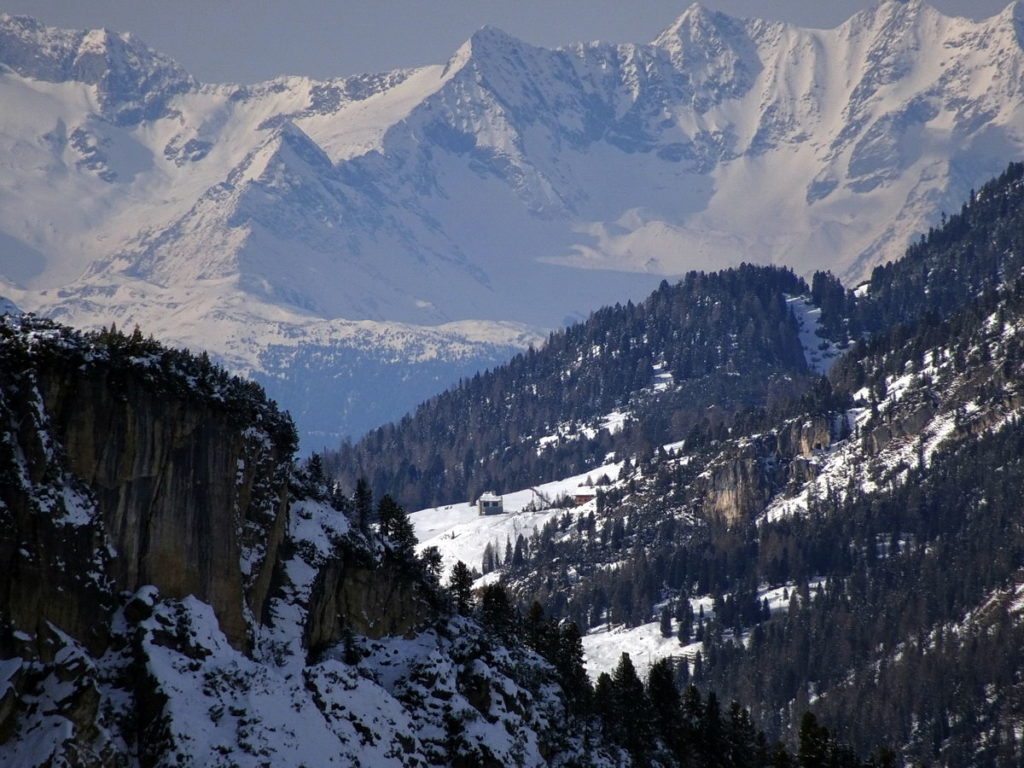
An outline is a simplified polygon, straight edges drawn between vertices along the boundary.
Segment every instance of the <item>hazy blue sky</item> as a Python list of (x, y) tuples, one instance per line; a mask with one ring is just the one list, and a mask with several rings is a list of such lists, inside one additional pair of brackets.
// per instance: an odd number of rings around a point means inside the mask
[[(169, 54), (201, 81), (255, 82), (283, 73), (327, 77), (442, 62), (477, 28), (489, 23), (533, 44), (553, 46), (581, 40), (601, 39), (616, 42), (647, 42), (668, 25), (689, 5), (689, 0), (403, 0), (103, 0), (0, 0), (0, 10), (32, 15), (49, 24), (77, 28), (104, 26), (121, 31), (132, 31), (155, 48)], [(702, 4), (734, 15), (782, 19), (806, 26), (833, 27), (856, 11), (874, 4), (865, 0), (707, 0)], [(932, 0), (932, 5), (947, 13), (979, 18), (997, 13), (1009, 0)]]

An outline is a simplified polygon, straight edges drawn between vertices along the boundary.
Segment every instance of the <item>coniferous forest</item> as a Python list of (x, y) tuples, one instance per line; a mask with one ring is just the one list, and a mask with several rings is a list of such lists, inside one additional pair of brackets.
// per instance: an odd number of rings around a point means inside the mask
[[(780, 3), (770, 19), (738, 18), (696, 2), (643, 43), (576, 42), (580, 18), (545, 3), (364, 4), (354, 24), (332, 25), (322, 1), (256, 20), (211, 59), (177, 62), (136, 37), (155, 25), (192, 58), (197, 27), (238, 29), (238, 7), (193, 4), (188, 26), (161, 23), (175, 7), (140, 9), (135, 31), (61, 28), (57, 3), (40, 17), (0, 12), (0, 670), (0, 768), (1024, 768), (1024, 78), (1024, 4), (873, 0), (844, 21), (841, 5)], [(642, 27), (658, 9), (601, 4), (600, 23), (624, 13)], [(403, 68), (352, 75), (344, 70), (396, 54)], [(261, 57), (233, 56), (267, 35), (280, 42)], [(529, 39), (536, 31), (567, 41), (555, 49)], [(435, 39), (439, 21), (462, 45)], [(321, 53), (323, 75), (300, 74)]]
[[(327, 457), (327, 464), (396, 488), (416, 506), (465, 498), (486, 487), (514, 489), (604, 464), (611, 458), (625, 463), (617, 481), (600, 486), (596, 510), (582, 515), (569, 510), (532, 535), (490, 545), (476, 569), (499, 572), (514, 602), (548, 614), (553, 626), (635, 626), (659, 621), (663, 635), (678, 637), (681, 660), (652, 666), (644, 705), (658, 711), (664, 677), (675, 719), (716, 733), (763, 730), (755, 757), (723, 765), (789, 764), (764, 745), (779, 740), (796, 753), (799, 766), (872, 759), (882, 764), (1011, 766), (1022, 760), (1020, 728), (1024, 718), (1024, 623), (1020, 620), (1024, 561), (1024, 430), (1017, 412), (1024, 402), (1024, 165), (1014, 164), (908, 250), (904, 259), (876, 269), (868, 283), (851, 291), (829, 273), (817, 273), (809, 286), (786, 270), (748, 266), (709, 275), (695, 273), (638, 304), (604, 310), (509, 364), (479, 376), (421, 406), (415, 414)], [(805, 293), (821, 311), (821, 335), (846, 350), (824, 378), (807, 369), (786, 297)], [(663, 731), (659, 741), (609, 724), (608, 729), (642, 764), (660, 759), (637, 750), (654, 743), (686, 764), (673, 739), (695, 745), (706, 736)], [(636, 700), (642, 688), (626, 660), (594, 689), (595, 710), (614, 718), (616, 690), (629, 690), (623, 701)], [(599, 429), (542, 451), (535, 440), (567, 424), (588, 426), (613, 409), (629, 412), (624, 429), (614, 434)], [(822, 727), (830, 758), (811, 757), (813, 736)], [(719, 702), (736, 700), (751, 708), (722, 714)], [(795, 447), (811, 430), (814, 447)]]
[[(795, 323), (784, 296), (807, 292), (807, 284), (787, 269), (745, 266), (719, 273), (692, 273), (674, 287), (666, 282), (644, 302), (598, 310), (585, 322), (552, 334), (543, 348), (518, 355), (505, 367), (479, 374), (420, 406), (413, 414), (325, 457), (329, 470), (348, 488), (364, 475), (376, 492), (391, 491), (412, 509), (474, 497), (486, 489), (512, 489), (555, 478), (600, 463), (609, 452), (641, 453), (653, 450), (671, 436), (728, 424), (736, 412), (754, 405), (772, 406), (789, 400), (808, 386), (809, 378)], [(595, 435), (538, 450), (539, 439), (558, 431), (560, 425), (594, 425)], [(613, 435), (599, 425), (600, 416), (627, 407), (633, 415), (623, 432)], [(657, 385), (659, 373), (676, 384), (662, 392)]]

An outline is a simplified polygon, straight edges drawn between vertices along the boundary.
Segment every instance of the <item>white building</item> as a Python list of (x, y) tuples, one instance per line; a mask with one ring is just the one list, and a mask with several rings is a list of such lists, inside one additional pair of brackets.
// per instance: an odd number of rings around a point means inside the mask
[(479, 498), (477, 502), (478, 510), (479, 515), (494, 515), (503, 513), (503, 504), (501, 496), (497, 495), (492, 492), (485, 492)]

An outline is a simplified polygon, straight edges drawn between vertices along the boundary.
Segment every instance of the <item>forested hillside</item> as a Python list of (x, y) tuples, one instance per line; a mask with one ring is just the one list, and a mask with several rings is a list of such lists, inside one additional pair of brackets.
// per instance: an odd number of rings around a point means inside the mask
[[(945, 321), (924, 323), (915, 334), (859, 347), (835, 371), (836, 384), (847, 393), (815, 401), (807, 412), (758, 435), (739, 434), (632, 463), (601, 499), (598, 515), (569, 517), (515, 546), (517, 556), (497, 566), (525, 600), (535, 600), (591, 629), (608, 623), (634, 626), (660, 620), (690, 660), (681, 677), (725, 697), (757, 702), (754, 719), (776, 737), (793, 732), (800, 713), (809, 706), (863, 752), (880, 741), (899, 746), (914, 760), (952, 765), (1012, 765), (1021, 747), (1012, 730), (1021, 720), (1024, 538), (1019, 512), (1024, 489), (1024, 345), (1024, 282), (1019, 281)], [(794, 450), (793, 434), (818, 432), (824, 424), (825, 449)], [(751, 499), (748, 508), (728, 508), (729, 518), (712, 510), (720, 496)], [(696, 617), (690, 601), (706, 596), (713, 609)], [(782, 588), (787, 598), (772, 608), (763, 598)]]
[(736, 411), (755, 405), (773, 407), (804, 391), (810, 379), (795, 319), (786, 302), (787, 295), (807, 293), (807, 285), (787, 269), (745, 266), (717, 273), (692, 273), (675, 286), (666, 282), (644, 302), (601, 309), (584, 322), (552, 334), (543, 348), (518, 355), (509, 364), (476, 376), (423, 404), (410, 416), (369, 433), (363, 440), (326, 457), (327, 468), (348, 488), (364, 475), (376, 491), (391, 489), (404, 503), (413, 508), (474, 497), (486, 489), (510, 489), (549, 480), (595, 464), (611, 452), (646, 453), (675, 435), (729, 424)]
[(596, 501), (565, 507), (534, 533), (492, 542), (475, 566), (506, 584), (524, 605), (537, 600), (555, 619), (572, 620), (591, 633), (617, 626), (623, 649), (630, 648), (630, 628), (655, 627), (674, 641), (675, 681), (718, 697), (755, 703), (750, 715), (770, 736), (796, 745), (807, 708), (864, 757), (883, 742), (910, 765), (1015, 766), (1024, 755), (1024, 649), (1024, 533), (1019, 503), (1024, 494), (1024, 219), (1021, 165), (981, 189), (959, 213), (910, 249), (905, 260), (877, 269), (870, 283), (849, 292), (828, 274), (816, 274), (809, 289), (826, 335), (858, 337), (824, 378), (802, 372), (803, 393), (735, 409), (728, 420), (667, 430), (653, 451), (617, 446), (618, 475), (599, 486)]
[(713, 693), (677, 689), (670, 663), (638, 672), (628, 654), (594, 686), (586, 675), (580, 631), (572, 622), (555, 622), (537, 607), (521, 614), (505, 586), (492, 585), (474, 594), (469, 570), (456, 568), (443, 588), (436, 551), (417, 552), (408, 517), (389, 495), (377, 499), (361, 484), (351, 499), (326, 480), (319, 457), (295, 464), (295, 428), (257, 386), (233, 377), (207, 360), (112, 330), (87, 335), (32, 317), (0, 317), (0, 555), (7, 568), (0, 607), (0, 764), (15, 766), (374, 766), (400, 768), (489, 766), (622, 768), (651, 764), (705, 768), (723, 765), (768, 768), (824, 754), (836, 768), (870, 768), (809, 715), (793, 750), (769, 742), (742, 705), (720, 703)]

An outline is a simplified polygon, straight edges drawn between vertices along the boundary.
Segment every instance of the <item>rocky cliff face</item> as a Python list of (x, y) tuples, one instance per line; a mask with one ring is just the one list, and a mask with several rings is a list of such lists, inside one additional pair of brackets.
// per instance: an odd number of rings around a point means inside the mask
[[(0, 764), (72, 766), (189, 765), (542, 765), (560, 750), (581, 755), (583, 741), (557, 732), (566, 712), (549, 664), (521, 648), (505, 649), (476, 622), (450, 615), (444, 593), (416, 561), (374, 535), (350, 531), (346, 516), (322, 501), (291, 468), (296, 436), (289, 420), (253, 385), (231, 378), (204, 360), (111, 332), (86, 338), (42, 320), (6, 318), (0, 322), (0, 557), (6, 577), (0, 586)], [(501, 704), (508, 695), (518, 703), (514, 709)]]
[[(32, 363), (5, 390), (7, 407), (17, 423), (12, 472), (24, 472), (32, 482), (60, 494), (59, 484), (72, 482), (80, 495), (72, 500), (56, 496), (66, 515), (89, 517), (88, 535), (72, 525), (43, 534), (38, 502), (11, 485), (5, 494), (6, 511), (16, 519), (10, 535), (14, 578), (10, 584), (11, 600), (21, 600), (46, 588), (37, 553), (55, 548), (53, 557), (65, 563), (81, 563), (86, 552), (100, 577), (117, 593), (155, 584), (169, 598), (193, 595), (212, 606), (226, 635), (237, 648), (250, 644), (247, 615), (262, 615), (275, 555), (283, 533), (290, 448), (259, 428), (241, 431), (233, 424), (229, 403), (184, 390), (176, 392), (138, 363), (142, 358), (113, 367), (101, 356), (90, 360), (85, 346), (65, 345), (58, 334), (26, 350)], [(54, 599), (40, 599), (27, 611), (38, 625), (52, 622), (77, 638), (86, 636), (95, 623), (95, 600), (86, 601), (85, 615), (76, 619), (52, 610), (78, 595), (64, 586)], [(39, 536), (36, 547), (20, 546), (31, 535)]]
[(314, 652), (335, 644), (349, 632), (376, 639), (383, 637), (411, 635), (430, 618), (431, 606), (416, 581), (398, 569), (382, 572), (365, 564), (355, 564), (342, 559), (334, 559), (321, 570), (314, 585), (304, 640), (307, 647)]
[(832, 417), (821, 415), (792, 421), (769, 433), (729, 445), (707, 468), (696, 483), (695, 492), (705, 514), (732, 524), (751, 519), (762, 511), (772, 498), (784, 488), (801, 486), (815, 477), (817, 457), (829, 448), (841, 430)]

